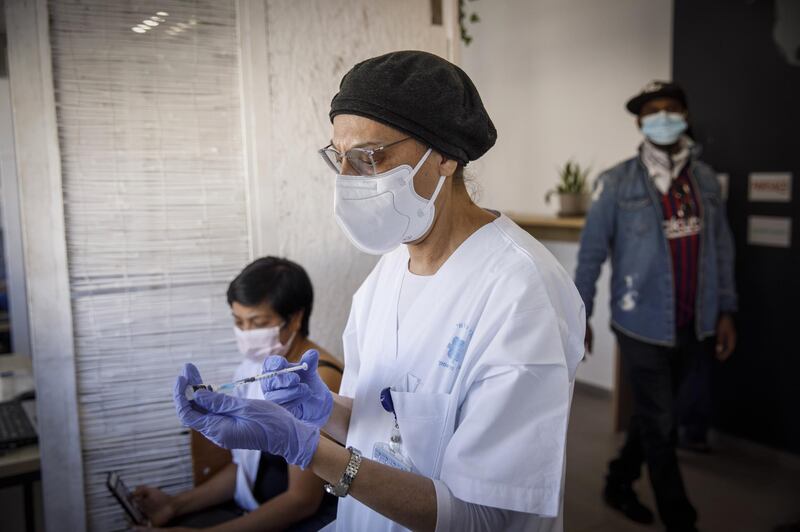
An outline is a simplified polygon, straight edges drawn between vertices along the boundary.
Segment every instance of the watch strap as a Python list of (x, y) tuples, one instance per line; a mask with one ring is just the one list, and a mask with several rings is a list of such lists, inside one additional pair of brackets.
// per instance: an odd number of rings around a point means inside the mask
[(347, 448), (350, 453), (350, 458), (345, 470), (340, 480), (335, 486), (329, 483), (325, 484), (325, 489), (327, 493), (339, 497), (344, 497), (348, 494), (350, 487), (358, 472), (362, 459), (362, 453), (357, 449), (353, 447), (349, 447)]

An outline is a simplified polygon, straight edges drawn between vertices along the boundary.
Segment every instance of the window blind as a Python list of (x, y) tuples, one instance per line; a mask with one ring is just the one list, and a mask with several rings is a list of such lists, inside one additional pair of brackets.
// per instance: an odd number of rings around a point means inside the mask
[(106, 473), (115, 469), (131, 488), (144, 482), (174, 492), (192, 485), (187, 433), (177, 420), (170, 396), (174, 380), (184, 361), (196, 362), (205, 380), (216, 382), (229, 378), (238, 361), (225, 296), (227, 284), (250, 259), (246, 182), (243, 154), (238, 46), (234, 2), (204, 1), (50, 0), (49, 5), (53, 67), (62, 166), (69, 269), (76, 348), (76, 372), (88, 518), (92, 530), (126, 529), (124, 514), (105, 488)]

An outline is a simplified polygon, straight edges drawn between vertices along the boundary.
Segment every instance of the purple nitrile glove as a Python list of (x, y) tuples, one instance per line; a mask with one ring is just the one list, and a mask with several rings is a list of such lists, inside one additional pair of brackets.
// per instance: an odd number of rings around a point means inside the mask
[(290, 364), (284, 357), (272, 355), (266, 358), (263, 365), (263, 372), (275, 371), (304, 363), (308, 364), (308, 369), (276, 376), (272, 378), (261, 380), (261, 388), (265, 399), (272, 401), (284, 407), (298, 419), (320, 428), (324, 426), (331, 414), (333, 406), (333, 398), (331, 392), (318, 374), (319, 353), (315, 350), (308, 350), (302, 357), (299, 364)]
[(174, 400), (178, 417), (184, 425), (198, 431), (220, 447), (231, 449), (252, 449), (281, 456), (289, 463), (305, 468), (309, 465), (318, 445), (320, 434), (318, 428), (295, 418), (285, 409), (271, 401), (239, 398), (214, 392), (197, 391), (192, 402), (185, 397), (185, 390), (188, 385), (202, 383), (198, 369), (193, 364), (186, 364), (174, 387)]

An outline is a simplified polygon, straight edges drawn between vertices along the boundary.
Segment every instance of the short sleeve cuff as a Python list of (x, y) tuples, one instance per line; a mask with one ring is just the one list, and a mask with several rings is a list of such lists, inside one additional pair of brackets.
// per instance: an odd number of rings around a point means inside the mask
[(452, 510), (453, 496), (446, 484), (442, 481), (438, 479), (432, 479), (435, 488), (437, 505), (437, 520), (435, 530), (438, 532), (451, 530), (452, 518)]

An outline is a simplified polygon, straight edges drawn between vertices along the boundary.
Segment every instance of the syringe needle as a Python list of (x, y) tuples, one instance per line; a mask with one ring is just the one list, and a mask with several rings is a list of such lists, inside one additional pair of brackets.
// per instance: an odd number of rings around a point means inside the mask
[(241, 385), (258, 381), (274, 377), (280, 375), (300, 371), (308, 370), (308, 364), (304, 363), (279, 370), (267, 372), (228, 383), (218, 385), (214, 384), (196, 384), (187, 386), (185, 390), (185, 395), (188, 400), (193, 400), (195, 393), (202, 390), (215, 392), (223, 392), (230, 391)]

